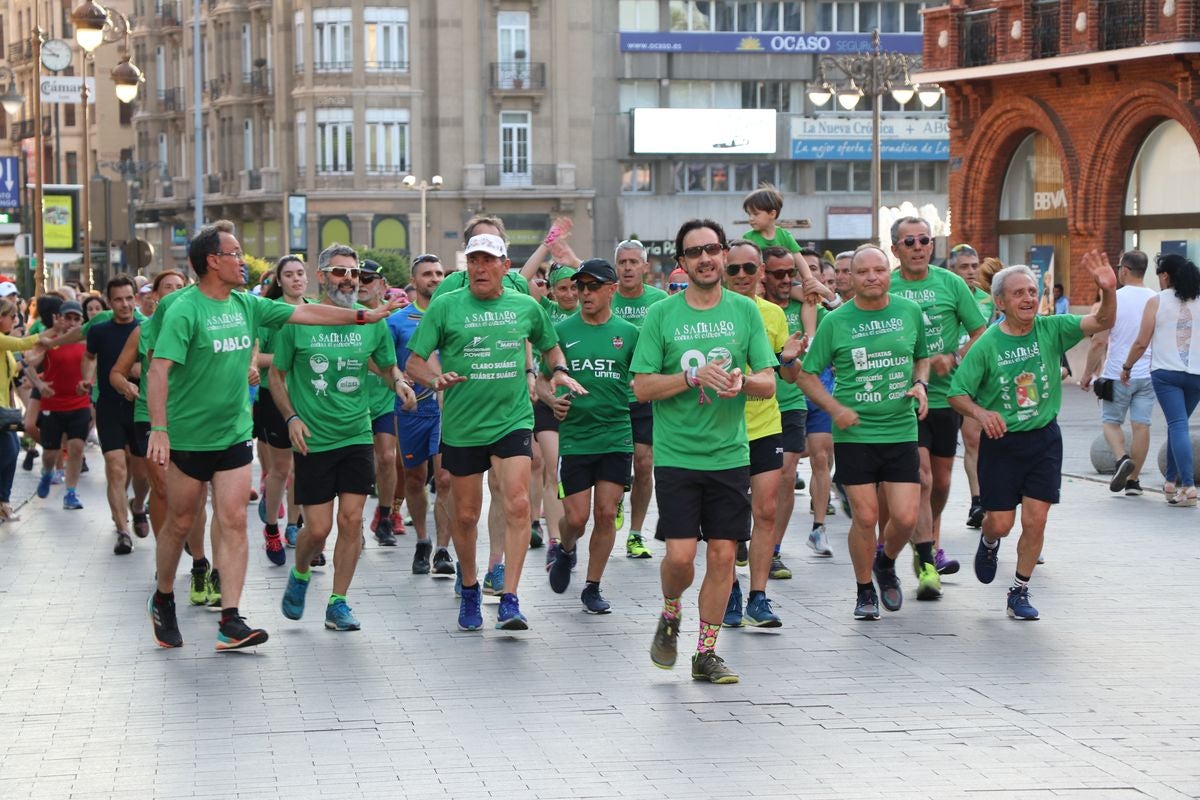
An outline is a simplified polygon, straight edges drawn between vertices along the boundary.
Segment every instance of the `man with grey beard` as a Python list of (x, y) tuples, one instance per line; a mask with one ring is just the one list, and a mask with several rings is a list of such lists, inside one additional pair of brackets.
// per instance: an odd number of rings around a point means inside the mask
[[(285, 325), (277, 335), (270, 379), (271, 394), (287, 424), (289, 436), (295, 452), (294, 498), (303, 506), (305, 522), (296, 542), (296, 556), (282, 601), (283, 615), (294, 620), (301, 619), (311, 575), (311, 560), (322, 551), (334, 522), (334, 499), (338, 500), (338, 535), (334, 552), (333, 590), (326, 607), (325, 627), (337, 631), (357, 631), (360, 627), (345, 598), (362, 548), (361, 530), (364, 505), (375, 481), (375, 466), (370, 394), (366, 387), (369, 370), (376, 373), (408, 409), (415, 407), (415, 394), (396, 364), (396, 355), (385, 321), (364, 325), (312, 326)], [(356, 302), (361, 269), (354, 249), (334, 243), (320, 254), (317, 272), (322, 304), (353, 308)]]

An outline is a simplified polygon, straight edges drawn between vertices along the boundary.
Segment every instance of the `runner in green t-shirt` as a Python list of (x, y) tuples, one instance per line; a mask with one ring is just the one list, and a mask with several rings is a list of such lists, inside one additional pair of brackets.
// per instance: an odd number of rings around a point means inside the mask
[(652, 401), (657, 441), (654, 468), (659, 519), (656, 537), (667, 542), (661, 573), (664, 603), (651, 648), (651, 661), (662, 669), (675, 666), (682, 594), (692, 582), (698, 540), (706, 540), (707, 573), (699, 595), (700, 635), (692, 666), (692, 678), (719, 683), (737, 683), (738, 677), (715, 652), (715, 643), (731, 588), (736, 545), (750, 536), (750, 456), (745, 417), (746, 397), (772, 397), (775, 392), (774, 367), (777, 363), (755, 302), (721, 287), (727, 256), (727, 239), (721, 226), (710, 219), (685, 221), (676, 236), (676, 253), (689, 277), (689, 288), (652, 306), (646, 317), (633, 360), (634, 392), (640, 402)]
[[(931, 265), (933, 241), (929, 224), (919, 217), (902, 217), (893, 223), (891, 230), (892, 252), (901, 265), (892, 275), (891, 292), (919, 304), (924, 315), (925, 335), (930, 354), (929, 414), (918, 425), (918, 441), (921, 464), (921, 503), (915, 537), (913, 566), (918, 578), (917, 600), (933, 600), (942, 597), (940, 574), (955, 574), (959, 568), (958, 562), (938, 553), (941, 514), (948, 498), (961, 417), (949, 407), (947, 396), (953, 369), (985, 328), (985, 321), (965, 282), (948, 270)], [(960, 346), (959, 335), (963, 328), (970, 334), (967, 342)]]
[[(643, 529), (653, 490), (653, 413), (650, 403), (639, 403), (630, 388), (627, 395), (634, 447), (633, 475), (630, 491), (630, 530), (626, 540), (626, 557), (636, 559), (649, 559), (653, 555), (644, 542)], [(640, 328), (650, 307), (668, 297), (667, 293), (655, 286), (647, 284), (645, 279), (649, 268), (645, 246), (636, 239), (622, 240), (616, 247), (614, 262), (618, 282), (612, 303), (612, 314)], [(622, 525), (623, 497), (618, 508), (618, 528)]]
[[(516, 591), (530, 536), (529, 489), (533, 417), (525, 371), (527, 342), (554, 372), (552, 383), (582, 394), (582, 388), (569, 374), (547, 315), (531, 297), (504, 288), (503, 279), (508, 263), (505, 241), (493, 234), (477, 234), (466, 244), (469, 284), (465, 290), (435, 296), (409, 344), (408, 374), (419, 383), (444, 393), (442, 453), (444, 467), (449, 471), (456, 512), (454, 543), (463, 571), (459, 623), (464, 630), (477, 630), (482, 626), (481, 595), (475, 564), (476, 527), (481, 507), (482, 473), (490, 469), (496, 472), (501, 492), (492, 496), (503, 498), (506, 522), (505, 551), (507, 566), (497, 626), (506, 630), (524, 630), (529, 626), (520, 608)], [(439, 352), (440, 369), (427, 360), (435, 350)]]
[(223, 651), (265, 643), (267, 632), (249, 627), (238, 611), (247, 558), (247, 539), (232, 533), (246, 530), (246, 500), (250, 495), (252, 449), (248, 381), (255, 330), (260, 326), (279, 327), (288, 322), (315, 325), (362, 324), (383, 319), (392, 308), (368, 311), (309, 304), (295, 307), (236, 291), (245, 284), (245, 261), (231, 222), (222, 220), (197, 232), (189, 246), (189, 262), (200, 279), (195, 290), (175, 293), (179, 297), (162, 314), (148, 378), (148, 404), (151, 421), (147, 460), (168, 466), (166, 523), (157, 543), (157, 590), (148, 602), (156, 642), (163, 647), (180, 647), (183, 642), (177, 622), (172, 588), (182, 548), (209, 480), (214, 484), (214, 515), (227, 535), (222, 543), (222, 613), (216, 648)]
[(1003, 320), (986, 331), (963, 360), (951, 387), (950, 402), (962, 415), (979, 421), (985, 437), (980, 442), (979, 467), (981, 498), (985, 513), (974, 565), (977, 578), (983, 583), (991, 583), (997, 571), (999, 543), (1014, 528), (1017, 505), (1021, 506), (1022, 530), (1018, 540), (1015, 578), (1007, 597), (1007, 614), (1016, 619), (1038, 619), (1038, 611), (1029, 603), (1028, 584), (1044, 544), (1045, 525), (1050, 507), (1061, 499), (1062, 439), (1056, 419), (1062, 403), (1061, 356), (1081, 339), (1112, 327), (1116, 317), (1116, 274), (1106, 255), (1093, 250), (1081, 259), (1102, 294), (1098, 311), (1085, 317), (1074, 315), (1038, 316), (1038, 279), (1027, 266), (1014, 266), (1001, 270), (992, 279), (992, 293)]
[[(296, 543), (295, 565), (290, 572), (282, 603), (283, 615), (297, 621), (303, 614), (313, 558), (323, 551), (334, 522), (337, 501), (338, 536), (335, 545), (332, 590), (325, 612), (325, 628), (340, 631), (359, 630), (360, 624), (347, 603), (347, 594), (362, 548), (362, 517), (367, 497), (375, 483), (376, 449), (374, 435), (376, 403), (367, 378), (372, 371), (382, 375), (391, 395), (388, 410), (393, 410), (396, 396), (402, 398), (407, 409), (415, 408), (415, 394), (396, 365), (396, 355), (386, 323), (382, 319), (370, 325), (286, 325), (273, 337), (274, 355), (270, 375), (271, 396), (285, 419), (295, 453), (294, 495), (303, 508), (305, 521)], [(318, 258), (319, 305), (356, 310), (362, 271), (355, 250), (337, 243), (326, 248)], [(394, 434), (388, 463), (394, 468)]]
[(595, 509), (586, 580), (581, 600), (586, 610), (600, 614), (609, 613), (610, 605), (601, 593), (600, 583), (615, 540), (616, 509), (631, 476), (633, 441), (625, 394), (631, 375), (629, 368), (639, 335), (638, 327), (611, 314), (611, 303), (618, 277), (612, 266), (601, 258), (584, 261), (574, 277), (579, 289), (580, 312), (555, 326), (562, 345), (567, 367), (587, 392), (577, 397), (567, 394), (554, 396), (545, 367), (538, 381), (539, 395), (559, 420), (560, 459), (557, 469), (564, 513), (559, 525), (561, 539), (557, 546), (552, 545), (553, 556), (548, 569), (551, 588), (559, 594), (567, 590), (578, 541), (583, 537), (595, 497)]
[[(880, 595), (887, 610), (898, 611), (903, 599), (895, 568), (895, 559), (914, 533), (920, 494), (916, 420), (925, 416), (929, 362), (921, 310), (915, 303), (888, 293), (891, 277), (887, 255), (877, 246), (864, 245), (855, 253), (851, 264), (855, 298), (823, 318), (810, 345), (797, 382), (808, 398), (829, 413), (836, 427), (833, 433), (838, 482), (843, 485), (853, 511), (848, 543), (858, 586), (855, 618), (877, 620)], [(890, 514), (883, 535), (883, 549), (876, 555), (876, 528), (879, 518), (877, 487), (885, 497)], [(824, 387), (819, 376), (831, 364), (838, 373), (833, 395)], [(871, 583), (872, 571), (879, 585), (879, 595)]]

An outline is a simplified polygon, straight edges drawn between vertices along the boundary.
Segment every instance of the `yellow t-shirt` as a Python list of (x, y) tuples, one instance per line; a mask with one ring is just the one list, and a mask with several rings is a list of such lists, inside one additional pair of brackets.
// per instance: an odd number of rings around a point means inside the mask
[[(745, 409), (747, 436), (750, 441), (774, 434), (782, 434), (780, 409), (776, 397), (766, 398), (747, 397)], [(754, 299), (763, 320), (772, 351), (778, 356), (789, 336), (787, 321), (783, 310), (777, 305), (756, 296)]]

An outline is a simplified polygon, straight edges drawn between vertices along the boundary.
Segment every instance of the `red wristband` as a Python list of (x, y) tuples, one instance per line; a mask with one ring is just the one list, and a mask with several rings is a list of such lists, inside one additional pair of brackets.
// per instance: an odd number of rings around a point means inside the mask
[(361, 309), (356, 310), (356, 324), (361, 325), (365, 324), (366, 322), (365, 310)]

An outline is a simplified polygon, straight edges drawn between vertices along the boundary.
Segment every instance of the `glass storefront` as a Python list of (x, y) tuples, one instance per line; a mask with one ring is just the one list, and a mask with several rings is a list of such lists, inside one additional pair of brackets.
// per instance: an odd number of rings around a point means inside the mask
[(1025, 138), (1014, 152), (1005, 178), (998, 217), (999, 249), (998, 256), (1005, 265), (1030, 264), (1038, 259), (1031, 252), (1034, 247), (1052, 247), (1055, 267), (1054, 282), (1063, 283), (1065, 294), (1070, 295), (1070, 270), (1063, 267), (1070, 264), (1070, 251), (1067, 220), (1068, 201), (1061, 163), (1050, 139), (1034, 132)]
[[(1152, 257), (1165, 250), (1184, 251), (1194, 262), (1200, 255), (1200, 180), (1200, 152), (1192, 138), (1178, 122), (1172, 120), (1161, 123), (1150, 132), (1139, 151), (1129, 178), (1122, 221), (1125, 248), (1142, 250)], [(1157, 288), (1156, 275), (1148, 269), (1145, 280), (1147, 285)]]

